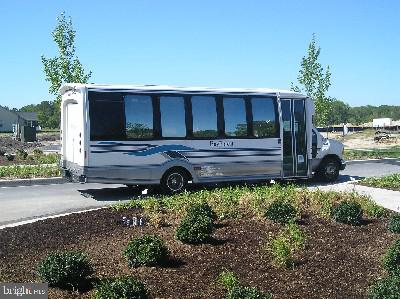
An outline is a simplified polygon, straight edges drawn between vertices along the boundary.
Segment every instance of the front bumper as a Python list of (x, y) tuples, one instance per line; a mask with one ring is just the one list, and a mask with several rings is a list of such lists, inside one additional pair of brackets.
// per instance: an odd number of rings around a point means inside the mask
[(345, 160), (341, 160), (340, 163), (340, 168), (338, 169), (343, 170), (346, 168), (346, 164), (347, 165)]

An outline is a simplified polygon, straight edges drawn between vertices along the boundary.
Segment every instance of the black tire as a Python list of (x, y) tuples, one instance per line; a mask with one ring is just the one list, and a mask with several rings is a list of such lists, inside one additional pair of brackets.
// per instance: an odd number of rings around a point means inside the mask
[(337, 160), (330, 158), (323, 160), (317, 172), (317, 177), (323, 181), (328, 182), (333, 182), (337, 180), (339, 176), (339, 170), (340, 166)]
[(164, 193), (172, 194), (179, 193), (185, 190), (187, 186), (188, 182), (188, 177), (187, 173), (183, 170), (178, 168), (174, 169), (172, 169), (167, 171), (162, 178), (161, 183), (161, 188)]

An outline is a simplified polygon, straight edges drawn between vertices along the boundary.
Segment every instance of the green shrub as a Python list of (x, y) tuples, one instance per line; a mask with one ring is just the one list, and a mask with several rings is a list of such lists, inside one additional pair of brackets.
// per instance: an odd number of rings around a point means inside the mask
[(155, 226), (156, 227), (161, 227), (166, 225), (167, 224), (166, 217), (162, 203), (158, 198), (152, 197), (150, 197), (145, 200), (141, 202), (141, 209), (142, 207), (144, 213), (148, 219), (149, 223)]
[(388, 189), (396, 190), (400, 190), (400, 173), (395, 173), (397, 174), (393, 174), (381, 177), (373, 177), (364, 179), (359, 182), (360, 184), (373, 187)]
[(285, 226), (284, 230), (275, 237), (269, 240), (267, 244), (267, 250), (272, 254), (273, 262), (276, 266), (285, 268), (289, 268), (294, 266), (294, 254), (299, 251), (305, 248), (306, 237), (297, 224), (291, 222)]
[(207, 200), (212, 206), (216, 216), (221, 219), (228, 219), (237, 218), (240, 214), (239, 202), (239, 198), (243, 192), (243, 189), (236, 187), (230, 187), (226, 188), (220, 188), (213, 191), (207, 198)]
[(381, 218), (387, 216), (387, 210), (383, 207), (378, 205), (368, 197), (362, 195), (358, 195), (358, 199), (357, 201), (361, 206), (365, 214), (370, 217), (377, 218)]
[(38, 265), (37, 270), (37, 274), (42, 281), (47, 282), (51, 286), (63, 288), (77, 287), (82, 283), (91, 272), (91, 267), (88, 258), (84, 253), (71, 251), (56, 251), (47, 255)]
[(281, 234), (271, 240), (268, 244), (268, 249), (271, 253), (273, 258), (273, 262), (276, 266), (280, 267), (287, 268), (293, 267), (294, 263), (294, 260), (293, 255), (294, 249), (290, 241), (287, 237), (282, 234)]
[(54, 165), (42, 166), (44, 165), (11, 165), (7, 166), (0, 167), (0, 178), (24, 178), (47, 177), (52, 177), (60, 175), (60, 169), (58, 166)]
[(388, 230), (393, 233), (400, 233), (400, 214), (394, 214), (389, 220), (388, 226)]
[(7, 153), (4, 155), (8, 161), (13, 161), (15, 157), (15, 156), (11, 154), (7, 154)]
[(60, 155), (56, 153), (51, 153), (49, 154), (45, 154), (35, 155), (34, 158), (35, 161), (41, 164), (51, 164), (58, 163), (60, 160)]
[(132, 277), (126, 277), (120, 277), (112, 279), (105, 279), (101, 280), (97, 286), (92, 299), (148, 299), (148, 293), (146, 288), (144, 284), (139, 280)]
[(203, 215), (208, 217), (214, 221), (217, 219), (217, 215), (216, 214), (212, 209), (208, 203), (204, 202), (201, 203), (197, 204), (196, 204), (192, 206), (188, 209), (187, 214), (194, 215)]
[(213, 222), (211, 218), (206, 215), (202, 214), (197, 215), (189, 214), (183, 219), (180, 223), (176, 231), (176, 238), (181, 241), (185, 243), (194, 244), (202, 243), (207, 241), (210, 239), (213, 229)]
[(16, 152), (16, 156), (17, 158), (25, 160), (27, 158), (28, 154), (27, 152), (21, 149), (17, 149)]
[(281, 223), (287, 223), (295, 219), (297, 212), (295, 207), (289, 203), (284, 202), (284, 201), (279, 200), (274, 202), (268, 206), (265, 212), (265, 217), (273, 221)]
[(239, 281), (235, 273), (231, 271), (224, 271), (219, 274), (217, 278), (217, 282), (225, 288), (227, 292), (226, 299), (270, 299), (273, 297), (269, 294), (264, 294), (254, 287), (250, 287), (242, 286)]
[(33, 152), (34, 157), (35, 156), (39, 156), (43, 155), (43, 151), (39, 149), (34, 149)]
[(290, 222), (285, 226), (284, 233), (283, 233), (289, 241), (294, 250), (301, 250), (305, 248), (306, 236), (297, 224), (293, 222)]
[(363, 211), (360, 204), (356, 202), (352, 201), (343, 201), (337, 205), (332, 209), (331, 216), (334, 220), (341, 223), (353, 225), (357, 225), (361, 224)]
[(124, 255), (127, 259), (128, 263), (130, 267), (137, 267), (142, 265), (149, 266), (159, 265), (167, 262), (169, 253), (168, 248), (167, 248), (163, 239), (155, 235), (145, 235), (141, 237), (136, 237), (129, 242), (124, 251)]
[(181, 241), (185, 243), (194, 244), (206, 242), (208, 240), (209, 240), (213, 230), (213, 218), (215, 218), (215, 215), (211, 209), (207, 204), (197, 204), (189, 208), (185, 217), (181, 221), (176, 231), (176, 238)]
[(368, 294), (368, 298), (371, 299), (398, 299), (400, 296), (400, 277), (396, 276), (389, 276), (376, 281), (373, 285), (370, 286)]
[(217, 282), (225, 288), (225, 289), (230, 290), (235, 286), (239, 285), (239, 281), (235, 273), (231, 271), (224, 271), (220, 273), (217, 278)]
[(228, 292), (227, 299), (270, 299), (273, 297), (269, 294), (265, 294), (258, 290), (257, 288), (253, 287), (248, 287), (244, 286), (236, 285)]
[(383, 258), (383, 266), (386, 271), (391, 275), (396, 276), (400, 276), (400, 239), (397, 239), (389, 248), (389, 249)]

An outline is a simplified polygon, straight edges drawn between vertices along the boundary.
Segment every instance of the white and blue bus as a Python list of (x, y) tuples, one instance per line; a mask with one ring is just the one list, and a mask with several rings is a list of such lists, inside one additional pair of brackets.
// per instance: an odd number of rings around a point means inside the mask
[(143, 86), (76, 84), (64, 84), (60, 89), (62, 97), (61, 132), (62, 144), (62, 165), (64, 175), (76, 181), (125, 184), (129, 186), (136, 185), (161, 185), (166, 192), (178, 192), (184, 189), (188, 183), (212, 183), (232, 181), (256, 181), (292, 178), (311, 178), (315, 172), (328, 181), (335, 180), (345, 165), (342, 159), (343, 146), (337, 142), (323, 138), (313, 126), (314, 103), (312, 99), (296, 92), (270, 89), (234, 89), (174, 87), (166, 86)]

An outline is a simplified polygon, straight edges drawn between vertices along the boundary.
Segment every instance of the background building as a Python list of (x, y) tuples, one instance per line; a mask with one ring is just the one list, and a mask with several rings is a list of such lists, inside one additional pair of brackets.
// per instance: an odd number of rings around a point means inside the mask
[(392, 126), (392, 119), (390, 118), (376, 118), (378, 119), (373, 119), (373, 120), (372, 124), (373, 128), (383, 128)]
[(18, 112), (9, 110), (1, 106), (0, 107), (0, 132), (13, 132), (13, 128), (17, 123), (21, 126), (25, 126), (36, 127), (38, 126), (38, 120), (37, 113), (33, 112)]

